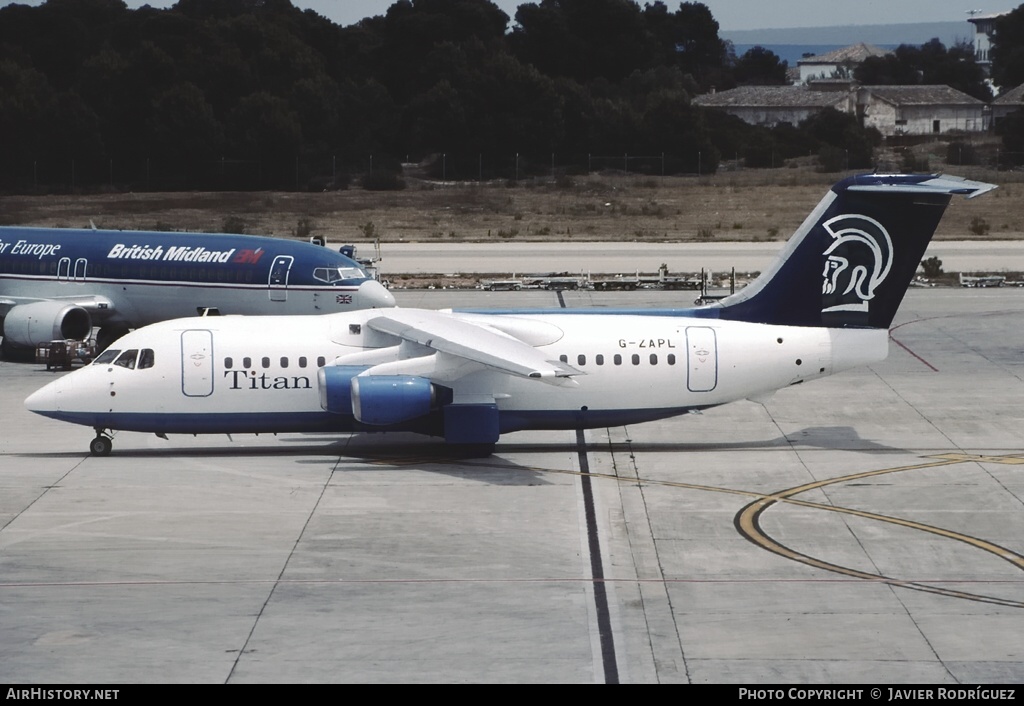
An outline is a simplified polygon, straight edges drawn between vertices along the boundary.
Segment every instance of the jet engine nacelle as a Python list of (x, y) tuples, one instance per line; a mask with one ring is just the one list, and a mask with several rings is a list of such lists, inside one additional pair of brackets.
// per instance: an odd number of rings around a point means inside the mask
[(437, 390), (429, 380), (413, 376), (370, 375), (351, 379), (351, 396), (352, 408), (355, 419), (362, 423), (378, 426), (396, 424), (427, 415), (437, 404)]
[(73, 303), (54, 301), (42, 301), (14, 306), (3, 320), (3, 335), (9, 342), (22, 347), (33, 347), (53, 340), (62, 339), (84, 340), (90, 335), (92, 328), (92, 320), (87, 310)]
[(353, 415), (351, 382), (353, 378), (369, 368), (365, 366), (326, 366), (318, 369), (318, 383), (321, 408), (328, 412), (345, 415)]

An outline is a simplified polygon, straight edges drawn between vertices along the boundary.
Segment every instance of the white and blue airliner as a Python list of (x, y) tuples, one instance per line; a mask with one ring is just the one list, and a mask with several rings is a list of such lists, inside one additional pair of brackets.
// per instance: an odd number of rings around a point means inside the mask
[(744, 290), (706, 307), (657, 310), (566, 309), (562, 310), (444, 311), (396, 308), (261, 320), (255, 317), (206, 317), (167, 321), (130, 332), (88, 366), (64, 376), (31, 395), (25, 403), (30, 411), (97, 430), (90, 451), (101, 456), (111, 452), (111, 429), (156, 433), (367, 432), (409, 431), (442, 437), (449, 443), (490, 450), (504, 433), (530, 429), (580, 429), (626, 425), (675, 416), (749, 398), (761, 399), (776, 390), (883, 360), (889, 350), (888, 329), (952, 195), (978, 196), (995, 186), (941, 175), (868, 175), (849, 177), (834, 186), (794, 234), (774, 264)]
[(270, 237), (243, 235), (47, 228), (0, 227), (0, 308), (4, 354), (58, 339), (84, 340), (99, 325), (97, 344), (101, 350), (132, 329), (160, 321), (206, 313), (262, 315), (322, 314), (394, 306), (394, 297), (350, 257), (313, 244)]

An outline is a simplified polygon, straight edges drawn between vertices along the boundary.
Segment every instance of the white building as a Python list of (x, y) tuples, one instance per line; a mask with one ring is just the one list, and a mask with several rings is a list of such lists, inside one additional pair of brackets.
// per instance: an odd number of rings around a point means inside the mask
[(991, 62), (990, 55), (992, 37), (995, 35), (995, 21), (1008, 12), (972, 16), (969, 20), (975, 27), (974, 40), (975, 60), (983, 69), (986, 75), (990, 75)]
[(826, 54), (808, 57), (798, 60), (797, 64), (800, 72), (799, 83), (804, 84), (820, 79), (830, 79), (835, 78), (852, 79), (853, 71), (868, 57), (889, 55), (893, 52), (869, 44), (861, 43), (839, 49)]
[(865, 127), (873, 127), (879, 130), (883, 136), (945, 134), (951, 132), (980, 132), (987, 128), (984, 102), (948, 86), (938, 85), (920, 85), (914, 86), (896, 85), (892, 86), (861, 86), (857, 93), (857, 111)]

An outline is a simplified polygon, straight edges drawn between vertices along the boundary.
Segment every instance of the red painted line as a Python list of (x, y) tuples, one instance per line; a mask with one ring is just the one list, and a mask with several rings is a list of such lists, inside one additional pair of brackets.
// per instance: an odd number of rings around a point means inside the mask
[(897, 339), (890, 333), (890, 339), (908, 353), (926, 366), (934, 372), (938, 372), (938, 369)]

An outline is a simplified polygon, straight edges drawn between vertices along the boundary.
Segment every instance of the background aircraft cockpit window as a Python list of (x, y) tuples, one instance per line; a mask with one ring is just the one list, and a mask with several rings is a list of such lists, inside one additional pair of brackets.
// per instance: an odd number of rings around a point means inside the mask
[(138, 354), (138, 349), (130, 349), (124, 351), (114, 362), (115, 365), (129, 369), (134, 369), (136, 365), (136, 361)]
[(155, 353), (153, 349), (142, 349), (139, 357), (138, 366), (139, 369), (145, 369), (152, 368), (155, 364)]
[(320, 267), (314, 269), (313, 274), (315, 279), (328, 283), (333, 283), (348, 279), (362, 279), (367, 278), (367, 274), (359, 268), (349, 267)]
[(103, 365), (111, 363), (122, 351), (119, 349), (108, 349), (103, 352), (93, 361), (93, 365)]

